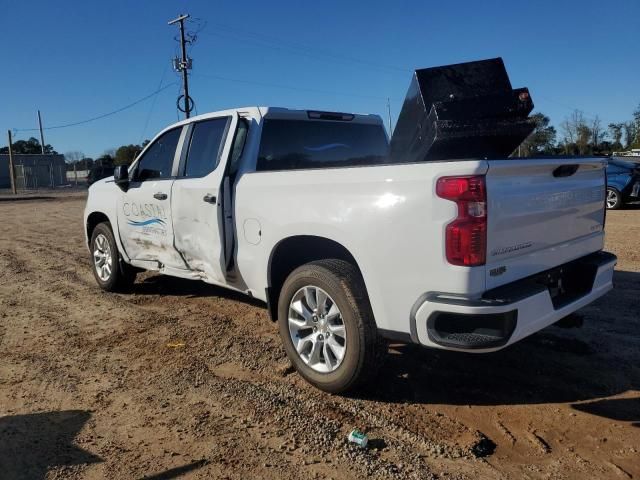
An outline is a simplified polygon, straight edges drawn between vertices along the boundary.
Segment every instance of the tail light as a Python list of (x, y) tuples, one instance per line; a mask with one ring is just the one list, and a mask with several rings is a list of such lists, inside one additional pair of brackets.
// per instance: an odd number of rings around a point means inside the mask
[(447, 261), (452, 265), (467, 266), (475, 266), (484, 265), (486, 261), (486, 254), (487, 212), (485, 176), (469, 176), (465, 177), (443, 177), (437, 180), (436, 192), (439, 197), (455, 202), (458, 208), (458, 217), (446, 226), (445, 240)]

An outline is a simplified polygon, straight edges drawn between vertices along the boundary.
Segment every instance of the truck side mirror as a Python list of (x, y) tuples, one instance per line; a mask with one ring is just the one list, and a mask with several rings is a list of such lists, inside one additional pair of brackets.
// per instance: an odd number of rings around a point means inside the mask
[(129, 187), (129, 180), (128, 165), (119, 165), (115, 167), (114, 174), (114, 179), (116, 184), (122, 191), (126, 192)]

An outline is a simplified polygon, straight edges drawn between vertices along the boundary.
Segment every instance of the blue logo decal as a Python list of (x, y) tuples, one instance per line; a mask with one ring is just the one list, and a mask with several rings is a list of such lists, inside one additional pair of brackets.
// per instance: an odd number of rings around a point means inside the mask
[(139, 227), (146, 226), (154, 224), (158, 224), (165, 227), (165, 223), (162, 219), (158, 218), (152, 218), (152, 219), (141, 221), (128, 220), (128, 224), (131, 226)]

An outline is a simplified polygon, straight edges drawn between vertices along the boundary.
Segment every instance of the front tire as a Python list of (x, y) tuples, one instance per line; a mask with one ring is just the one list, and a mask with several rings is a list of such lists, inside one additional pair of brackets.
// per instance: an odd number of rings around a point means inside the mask
[(606, 208), (612, 210), (620, 209), (622, 205), (622, 198), (621, 193), (617, 190), (613, 188), (607, 188), (606, 195)]
[(280, 293), (278, 308), (279, 331), (286, 352), (293, 365), (302, 377), (321, 390), (332, 393), (341, 393), (363, 386), (378, 370), (377, 366), (383, 353), (383, 344), (379, 338), (364, 284), (359, 272), (352, 264), (341, 260), (331, 259), (308, 263), (294, 270), (285, 281)]
[(98, 284), (103, 290), (111, 292), (120, 291), (129, 291), (134, 282), (136, 275), (136, 270), (131, 266), (125, 263), (120, 256), (114, 236), (109, 223), (104, 222), (97, 225), (94, 229), (92, 233), (90, 245), (92, 263), (94, 276)]

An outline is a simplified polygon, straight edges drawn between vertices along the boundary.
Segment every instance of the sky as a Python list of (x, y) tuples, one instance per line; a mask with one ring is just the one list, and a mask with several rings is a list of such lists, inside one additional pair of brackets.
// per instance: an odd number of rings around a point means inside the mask
[[(6, 145), (6, 131), (11, 128), (17, 140), (37, 135), (37, 112), (40, 108), (45, 128), (45, 140), (59, 152), (79, 151), (94, 158), (119, 145), (139, 143), (180, 118), (175, 107), (181, 80), (169, 62), (178, 53), (177, 28), (166, 22), (184, 12), (193, 16), (186, 30), (198, 33), (188, 52), (193, 61), (189, 87), (198, 113), (254, 105), (380, 114), (387, 121), (387, 97), (394, 124), (414, 69), (502, 56), (514, 87), (529, 87), (535, 106), (557, 125), (576, 108), (582, 110), (589, 119), (598, 114), (604, 124), (628, 120), (640, 102), (640, 60), (638, 56), (640, 7), (639, 0), (504, 0), (327, 1), (119, 0), (98, 1), (92, 0), (0, 0), (3, 16), (0, 38), (3, 65), (0, 71), (0, 145)], [(140, 100), (136, 105), (100, 119), (62, 129), (53, 127), (80, 122), (122, 109)]]

